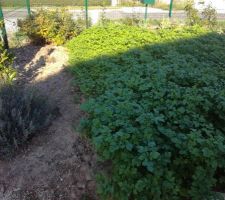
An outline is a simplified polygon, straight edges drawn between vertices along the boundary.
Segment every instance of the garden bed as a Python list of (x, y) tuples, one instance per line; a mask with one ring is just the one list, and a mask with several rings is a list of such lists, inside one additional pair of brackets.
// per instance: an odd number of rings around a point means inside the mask
[(225, 120), (224, 116), (225, 94), (224, 88), (225, 82), (225, 50), (224, 46), (225, 40), (224, 34), (220, 34), (199, 26), (192, 26), (170, 27), (162, 29), (149, 31), (145, 29), (122, 25), (109, 24), (101, 27), (93, 27), (74, 39), (69, 43), (71, 70), (75, 74), (77, 84), (89, 100), (81, 106), (88, 114), (88, 118), (82, 122), (83, 132), (91, 138), (101, 160), (111, 163), (111, 168), (98, 175), (99, 190), (104, 199), (116, 199), (124, 200), (137, 199), (141, 200), (178, 199), (184, 200), (214, 198), (218, 192), (223, 192), (224, 188), (225, 164), (224, 156), (225, 148)]
[(21, 148), (13, 159), (9, 160), (0, 161), (0, 199), (3, 200), (35, 200), (39, 199), (44, 200), (51, 200), (55, 199), (59, 200), (78, 199), (86, 198), (91, 199), (95, 199), (95, 180), (93, 182), (92, 171), (95, 167), (95, 156), (91, 147), (86, 140), (81, 138), (73, 128), (78, 125), (79, 121), (83, 114), (79, 109), (79, 105), (83, 98), (78, 93), (77, 100), (77, 104), (74, 104), (74, 96), (77, 95), (75, 88), (71, 86), (72, 77), (65, 69), (67, 62), (67, 53), (64, 48), (48, 45), (44, 47), (28, 45), (13, 50), (17, 58), (15, 64), (18, 71), (17, 85), (22, 85), (26, 87), (34, 87), (42, 93), (48, 96), (49, 101), (58, 107), (59, 117), (53, 121), (50, 127), (31, 139), (28, 144)]

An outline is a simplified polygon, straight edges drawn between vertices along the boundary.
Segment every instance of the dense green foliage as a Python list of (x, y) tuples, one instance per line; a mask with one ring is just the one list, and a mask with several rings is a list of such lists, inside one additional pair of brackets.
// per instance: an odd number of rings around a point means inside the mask
[(196, 26), (154, 31), (151, 32), (138, 28), (121, 25), (110, 25), (106, 27), (94, 27), (86, 31), (68, 44), (71, 60), (71, 70), (75, 73), (77, 82), (83, 92), (90, 98), (82, 107), (89, 115), (88, 119), (83, 121), (83, 129), (91, 138), (101, 159), (107, 161), (111, 161), (111, 167), (99, 177), (99, 191), (104, 199), (127, 200), (166, 200), (187, 199), (200, 200), (210, 196), (214, 187), (219, 188), (223, 183), (225, 173), (225, 161), (224, 157), (225, 149), (225, 66), (225, 36), (214, 33), (209, 33), (204, 29)]
[(14, 59), (12, 55), (6, 50), (4, 49), (3, 44), (0, 40), (0, 85), (6, 83), (11, 83), (14, 79), (16, 75), (16, 71), (12, 68), (13, 60)]
[[(112, 62), (110, 57), (114, 56), (112, 59), (116, 59), (115, 62), (117, 63), (117, 59), (120, 59), (121, 55), (120, 54), (131, 49), (137, 48), (136, 50), (141, 53), (142, 53), (141, 49), (145, 44), (152, 45), (156, 43), (171, 42), (176, 39), (187, 39), (205, 33), (205, 29), (197, 26), (192, 28), (181, 27), (173, 30), (168, 30), (150, 31), (141, 28), (123, 25), (114, 25), (112, 24), (107, 27), (94, 27), (85, 31), (78, 39), (73, 39), (68, 45), (71, 53), (70, 57), (71, 63), (75, 63), (77, 66), (81, 63), (81, 67), (77, 67), (72, 68), (75, 72), (79, 74), (78, 80), (82, 91), (89, 95), (89, 94), (93, 95), (102, 93), (102, 91), (105, 91), (105, 84), (107, 84), (105, 76), (109, 74), (108, 71), (115, 70), (119, 67), (116, 65), (114, 69), (114, 62)], [(152, 62), (154, 55), (147, 55), (150, 53), (145, 54), (145, 51), (143, 51), (144, 58), (148, 59), (148, 62)], [(136, 64), (136, 57), (123, 58), (132, 63)], [(166, 48), (157, 50), (159, 51), (158, 56), (167, 51), (169, 44)], [(84, 68), (83, 62), (85, 61), (89, 61)], [(121, 64), (124, 69), (123, 60), (122, 59)], [(107, 59), (110, 59), (109, 63)]]
[(60, 9), (58, 10), (44, 10), (42, 9), (35, 13), (30, 17), (28, 17), (24, 20), (20, 20), (18, 21), (18, 25), (20, 29), (20, 32), (23, 33), (29, 37), (33, 43), (39, 44), (40, 43), (53, 43), (57, 45), (59, 45), (63, 44), (68, 40), (80, 34), (85, 27), (85, 21), (81, 19), (77, 19), (76, 21), (72, 19), (72, 16), (68, 11)]
[(5, 85), (0, 88), (0, 158), (10, 157), (20, 146), (27, 142), (27, 140), (33, 137), (35, 133), (39, 132), (48, 125), (50, 124), (51, 120), (55, 115), (55, 108), (47, 102), (46, 98), (36, 92), (26, 89), (16, 87), (12, 85)]

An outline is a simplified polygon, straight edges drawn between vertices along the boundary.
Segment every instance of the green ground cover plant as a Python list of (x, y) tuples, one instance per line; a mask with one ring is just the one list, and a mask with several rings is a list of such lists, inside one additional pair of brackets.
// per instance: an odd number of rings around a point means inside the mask
[(125, 200), (168, 200), (172, 199), (187, 200), (191, 199), (195, 200), (215, 198), (216, 193), (211, 191), (220, 191), (224, 187), (225, 161), (224, 157), (225, 149), (225, 119), (224, 115), (225, 107), (225, 46), (225, 36), (214, 32), (210, 32), (204, 28), (198, 26), (148, 31), (142, 28), (111, 24), (101, 27), (93, 27), (68, 43), (70, 54), (71, 69), (81, 90), (89, 100), (81, 106), (88, 114), (88, 118), (82, 121), (82, 129), (91, 139), (101, 160), (110, 162), (110, 166), (98, 176), (98, 190), (102, 199)]

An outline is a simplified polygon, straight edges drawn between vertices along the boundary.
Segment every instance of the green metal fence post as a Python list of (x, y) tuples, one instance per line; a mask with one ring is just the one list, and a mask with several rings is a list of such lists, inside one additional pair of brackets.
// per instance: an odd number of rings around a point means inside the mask
[(29, 16), (31, 16), (31, 9), (30, 4), (30, 0), (26, 0), (27, 11)]
[(145, 23), (147, 23), (148, 13), (148, 4), (146, 4), (145, 7)]
[(3, 40), (5, 50), (6, 49), (8, 49), (9, 48), (7, 35), (5, 27), (4, 18), (3, 11), (2, 10), (1, 1), (0, 4), (0, 23), (2, 21), (3, 24), (1, 25), (0, 29), (1, 33), (0, 34)]
[(169, 18), (173, 17), (172, 16), (173, 6), (173, 0), (170, 0), (170, 5), (169, 14)]
[(89, 26), (88, 12), (88, 0), (84, 0), (85, 10), (86, 26), (87, 29)]

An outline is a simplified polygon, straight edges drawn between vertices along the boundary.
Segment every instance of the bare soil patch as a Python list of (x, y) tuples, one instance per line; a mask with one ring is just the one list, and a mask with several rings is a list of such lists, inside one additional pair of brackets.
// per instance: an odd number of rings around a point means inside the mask
[[(71, 85), (72, 77), (65, 69), (68, 58), (66, 51), (63, 47), (57, 47), (49, 45), (44, 47), (30, 46), (32, 45), (13, 50), (16, 56), (16, 66), (19, 73), (18, 84), (28, 86), (32, 86), (48, 96), (50, 100), (57, 105), (60, 115), (52, 124), (49, 128), (31, 140), (27, 146), (16, 155), (12, 160), (4, 161), (0, 161), (0, 200), (81, 200), (85, 199), (92, 200), (96, 199), (95, 190), (95, 182), (93, 176), (93, 170), (96, 166), (95, 155), (90, 145), (87, 140), (79, 136), (75, 129), (78, 125), (83, 113), (79, 108), (80, 104), (75, 104), (74, 100), (77, 90)], [(77, 93), (77, 98), (82, 99)]]

